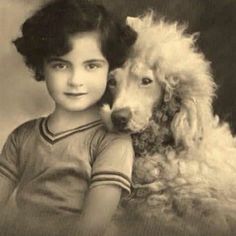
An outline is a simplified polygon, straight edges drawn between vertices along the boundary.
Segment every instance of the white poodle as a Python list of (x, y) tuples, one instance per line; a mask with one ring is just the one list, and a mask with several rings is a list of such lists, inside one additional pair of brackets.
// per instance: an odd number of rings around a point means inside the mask
[(226, 123), (220, 122), (218, 117), (213, 114), (212, 103), (216, 87), (211, 75), (209, 63), (195, 46), (196, 34), (190, 35), (185, 33), (185, 27), (175, 23), (169, 23), (163, 20), (154, 20), (153, 14), (149, 13), (145, 17), (127, 19), (128, 23), (138, 33), (138, 37), (127, 61), (122, 67), (111, 72), (109, 82), (109, 89), (113, 96), (113, 103), (111, 108), (107, 105), (103, 106), (102, 114), (108, 127), (112, 130), (131, 133), (136, 156), (133, 173), (133, 192), (130, 198), (122, 202), (125, 210), (120, 214), (126, 215), (124, 222), (128, 220), (129, 229), (125, 228), (126, 235), (236, 235), (236, 141)]

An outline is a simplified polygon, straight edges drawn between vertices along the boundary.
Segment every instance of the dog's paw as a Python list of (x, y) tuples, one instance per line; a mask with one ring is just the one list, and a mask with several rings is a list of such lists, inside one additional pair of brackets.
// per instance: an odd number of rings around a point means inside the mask
[(141, 184), (146, 184), (151, 183), (158, 179), (160, 175), (161, 170), (161, 166), (158, 160), (159, 159), (155, 157), (152, 157), (148, 158), (137, 158), (135, 161), (133, 169), (133, 177), (135, 182)]

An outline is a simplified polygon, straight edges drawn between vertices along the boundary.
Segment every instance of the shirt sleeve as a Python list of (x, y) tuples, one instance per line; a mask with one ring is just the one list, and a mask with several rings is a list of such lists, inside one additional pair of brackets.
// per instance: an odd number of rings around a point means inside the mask
[(10, 181), (14, 183), (16, 183), (18, 178), (17, 158), (18, 154), (16, 136), (16, 131), (15, 131), (9, 135), (3, 147), (2, 151), (0, 155), (0, 177), (6, 178)]
[(90, 188), (100, 185), (115, 185), (121, 187), (126, 193), (130, 193), (131, 181), (134, 153), (130, 136), (126, 135), (122, 135), (108, 134), (102, 141), (99, 145), (96, 157), (94, 162), (92, 166), (92, 172)]

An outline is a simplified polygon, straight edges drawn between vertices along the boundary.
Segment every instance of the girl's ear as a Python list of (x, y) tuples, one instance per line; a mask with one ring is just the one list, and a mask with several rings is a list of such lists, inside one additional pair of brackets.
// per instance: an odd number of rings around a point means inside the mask
[(43, 67), (41, 64), (39, 67), (38, 65), (38, 67), (34, 69), (35, 73), (35, 78), (37, 81), (41, 81), (45, 80), (44, 72)]

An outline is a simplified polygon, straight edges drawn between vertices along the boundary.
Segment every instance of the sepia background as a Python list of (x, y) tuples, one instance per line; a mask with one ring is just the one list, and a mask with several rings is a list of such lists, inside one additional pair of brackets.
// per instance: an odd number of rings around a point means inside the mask
[[(236, 70), (236, 0), (93, 0), (102, 3), (115, 14), (124, 17), (128, 15), (132, 16), (136, 16), (143, 13), (147, 9), (152, 8), (156, 10), (158, 14), (164, 16), (168, 19), (188, 23), (190, 33), (195, 32), (200, 32), (198, 43), (199, 48), (204, 52), (208, 60), (212, 62), (213, 73), (215, 80), (218, 85), (217, 96), (214, 103), (214, 111), (224, 120), (229, 122), (234, 133), (236, 133), (236, 77), (235, 79)], [(52, 108), (52, 104), (44, 86), (44, 82), (37, 82), (32, 79), (32, 73), (25, 66), (21, 57), (16, 51), (11, 41), (20, 35), (20, 26), (27, 17), (32, 14), (39, 5), (48, 0), (0, 0), (0, 27), (1, 31), (0, 38), (0, 121), (0, 151), (8, 134), (17, 126), (24, 121), (47, 114)]]

